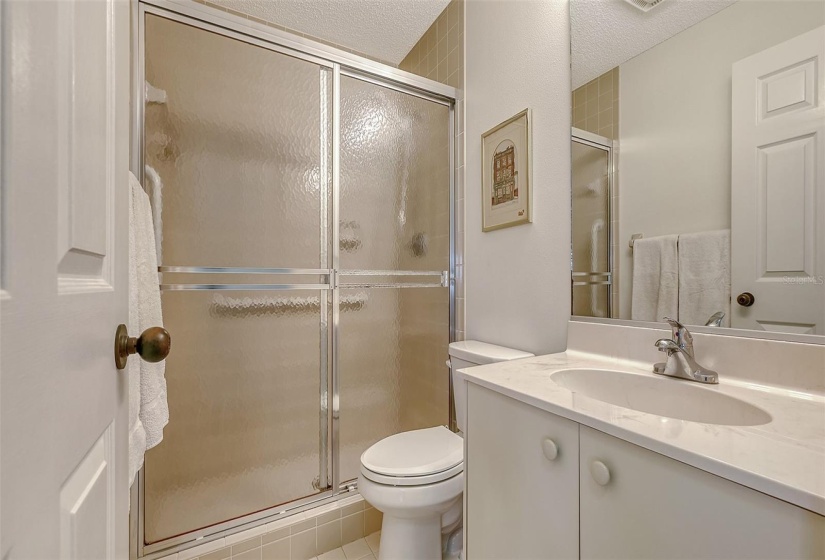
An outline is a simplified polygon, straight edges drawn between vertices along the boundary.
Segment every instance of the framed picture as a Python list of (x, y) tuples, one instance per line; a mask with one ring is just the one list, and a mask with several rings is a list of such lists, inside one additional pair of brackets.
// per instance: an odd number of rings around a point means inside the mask
[(482, 135), (482, 230), (485, 232), (532, 222), (531, 185), (531, 150), (530, 109), (525, 110), (493, 128)]

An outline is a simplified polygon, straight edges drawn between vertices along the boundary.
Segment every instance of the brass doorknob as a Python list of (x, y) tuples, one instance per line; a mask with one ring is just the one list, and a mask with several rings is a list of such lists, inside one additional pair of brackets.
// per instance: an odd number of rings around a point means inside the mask
[(115, 362), (117, 369), (125, 369), (129, 355), (137, 353), (143, 360), (153, 363), (160, 362), (168, 356), (171, 348), (171, 337), (168, 331), (161, 327), (152, 327), (147, 329), (138, 337), (129, 337), (126, 325), (122, 324), (117, 327), (114, 348)]
[(755, 298), (752, 293), (748, 292), (743, 292), (737, 296), (736, 300), (738, 304), (745, 307), (749, 307), (753, 305), (755, 301)]

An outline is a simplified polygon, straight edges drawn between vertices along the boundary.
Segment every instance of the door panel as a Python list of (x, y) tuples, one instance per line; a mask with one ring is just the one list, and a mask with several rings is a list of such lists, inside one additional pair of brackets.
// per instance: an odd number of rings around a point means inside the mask
[[(578, 443), (579, 427), (577, 423), (541, 410), (472, 383), (467, 383), (468, 397), (465, 474), (466, 478), (465, 506), (467, 557), (482, 560), (571, 560), (579, 557), (579, 494), (578, 490), (579, 462)], [(545, 455), (543, 441), (549, 438), (556, 446), (558, 454), (552, 461)]]
[(423, 270), (440, 271), (449, 269), (450, 217), (450, 193), (449, 108), (444, 105), (348, 76), (341, 76), (340, 270)]
[[(825, 553), (825, 518), (816, 514), (585, 426), (580, 426), (580, 519), (581, 559), (649, 559), (653, 560), (680, 559), (769, 559), (822, 558)], [(609, 471), (609, 481), (601, 486), (590, 472), (594, 461), (602, 462)]]
[[(402, 431), (448, 424), (449, 418), (449, 371), (445, 365), (450, 332), (449, 291), (445, 281), (450, 265), (450, 109), (445, 105), (350, 76), (341, 76), (340, 216), (339, 231), (340, 259), (339, 279), (341, 307), (337, 333), (339, 405), (339, 482), (350, 481), (358, 476), (361, 454), (380, 439)], [(356, 314), (342, 304), (357, 297), (364, 303)]]
[(128, 285), (129, 15), (129, 3), (110, 0), (7, 3), (2, 6), (3, 104), (2, 261), (0, 378), (0, 438), (3, 447), (1, 459), (0, 558), (124, 558), (128, 556), (128, 379), (115, 367), (112, 349), (115, 327), (127, 320)]
[(163, 442), (147, 453), (143, 479), (144, 544), (163, 548), (167, 539), (318, 494), (328, 487), (327, 379), (329, 256), (328, 210), (331, 198), (331, 69), (252, 44), (152, 14), (145, 14), (145, 79), (160, 92), (146, 102), (144, 135), (145, 183), (151, 198), (158, 237), (164, 316), (169, 331), (175, 333), (175, 351), (166, 365), (170, 418)]
[(147, 13), (145, 23), (145, 81), (166, 93), (165, 103), (148, 102), (145, 107), (145, 163), (151, 168), (146, 180), (160, 237), (159, 263), (168, 266), (319, 268), (327, 265), (320, 263), (322, 206), (328, 200), (329, 180), (331, 70), (299, 59)]
[(825, 27), (821, 27), (735, 63), (733, 67), (732, 190), (732, 295), (749, 292), (755, 296), (753, 306), (745, 307), (734, 304), (732, 308), (732, 327), (803, 334), (825, 334), (825, 232), (825, 110), (822, 93), (825, 89)]
[(147, 453), (144, 470), (145, 492), (145, 539), (147, 544), (318, 493), (319, 462), (319, 434), (320, 356), (321, 328), (319, 302), (320, 291), (240, 291), (164, 290), (161, 297), (167, 329), (175, 334), (175, 351), (167, 360), (167, 384), (171, 420), (164, 433), (164, 441)]

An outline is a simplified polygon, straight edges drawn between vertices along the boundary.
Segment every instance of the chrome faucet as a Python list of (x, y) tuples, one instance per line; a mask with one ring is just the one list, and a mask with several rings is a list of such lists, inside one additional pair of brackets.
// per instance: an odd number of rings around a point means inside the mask
[(692, 335), (684, 325), (675, 320), (665, 317), (664, 320), (668, 322), (672, 329), (672, 339), (658, 339), (655, 344), (659, 351), (668, 353), (666, 362), (655, 363), (653, 369), (654, 373), (681, 378), (703, 383), (714, 384), (718, 383), (718, 374), (714, 371), (708, 369), (701, 366), (695, 361)]
[(723, 320), (725, 316), (725, 313), (721, 311), (718, 311), (711, 316), (705, 324), (705, 326), (721, 327)]

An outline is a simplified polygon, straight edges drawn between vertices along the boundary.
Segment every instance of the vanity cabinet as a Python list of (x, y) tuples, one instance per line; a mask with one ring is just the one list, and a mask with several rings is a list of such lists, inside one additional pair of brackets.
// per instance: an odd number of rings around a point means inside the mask
[(580, 426), (580, 558), (595, 559), (655, 559), (688, 558), (695, 560), (728, 558), (757, 559), (825, 558), (825, 518), (809, 511), (585, 426)]
[[(825, 558), (825, 517), (569, 420), (541, 410), (469, 382), (466, 445), (466, 492), (465, 496), (467, 560), (531, 560), (560, 558), (607, 559), (757, 559)], [(548, 460), (546, 439), (556, 444), (556, 459)]]
[(470, 383), (468, 398), (465, 471), (466, 481), (465, 503), (468, 559), (569, 559), (578, 557), (579, 485), (578, 424)]

